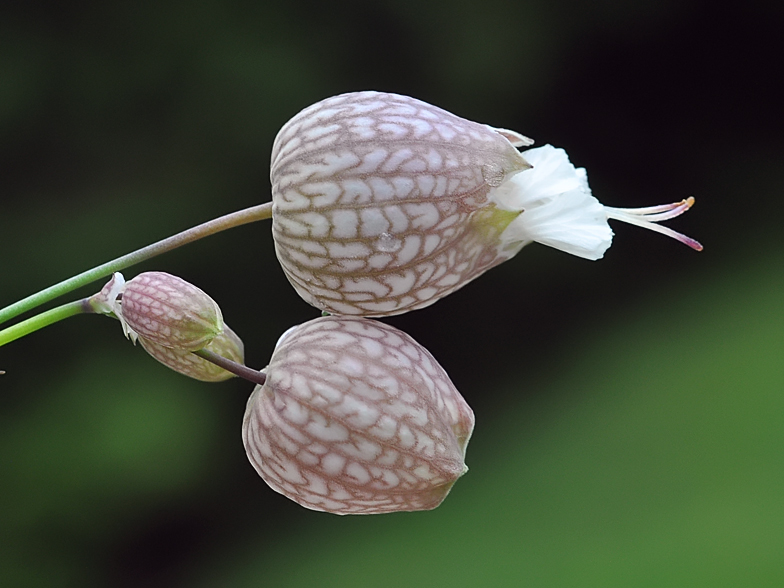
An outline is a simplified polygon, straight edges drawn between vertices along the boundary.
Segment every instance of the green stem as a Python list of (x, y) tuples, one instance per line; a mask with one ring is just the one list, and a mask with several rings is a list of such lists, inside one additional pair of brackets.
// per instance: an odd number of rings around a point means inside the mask
[(83, 299), (62, 305), (32, 317), (26, 320), (0, 331), (0, 347), (37, 330), (69, 317), (85, 313), (91, 313), (92, 311), (88, 304), (87, 299)]
[(72, 277), (23, 299), (0, 310), (0, 324), (12, 319), (25, 312), (85, 285), (160, 254), (197, 240), (224, 230), (260, 220), (270, 219), (272, 215), (272, 203), (266, 203), (222, 216), (184, 231)]

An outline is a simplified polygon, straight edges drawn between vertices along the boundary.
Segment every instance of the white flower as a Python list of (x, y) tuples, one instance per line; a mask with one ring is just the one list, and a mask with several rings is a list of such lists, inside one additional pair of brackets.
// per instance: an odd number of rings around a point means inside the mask
[(620, 209), (603, 206), (591, 193), (585, 168), (575, 168), (563, 149), (547, 145), (523, 152), (524, 158), (532, 165), (532, 169), (522, 171), (511, 177), (491, 193), (491, 199), (501, 211), (521, 212), (506, 228), (499, 238), (505, 244), (538, 242), (590, 260), (600, 259), (611, 244), (613, 235), (607, 219), (612, 218), (647, 228), (668, 235), (698, 250), (702, 248), (695, 240), (654, 223), (677, 216), (689, 209), (695, 200), (690, 198), (677, 203), (638, 209)]
[(519, 152), (533, 142), (518, 133), (473, 122), (414, 98), (382, 92), (354, 92), (325, 99), (301, 111), (282, 127), (273, 144), (270, 176), (272, 184), (272, 231), (277, 256), (289, 281), (304, 300), (321, 310), (336, 315), (389, 316), (427, 307), (517, 254), (524, 245), (536, 241), (591, 260), (600, 259), (613, 240), (608, 218), (615, 218), (670, 235), (699, 250), (699, 243), (653, 223), (676, 216), (691, 207), (692, 199), (665, 206), (631, 210), (604, 207), (591, 194), (584, 170), (573, 167), (563, 150), (548, 146)]

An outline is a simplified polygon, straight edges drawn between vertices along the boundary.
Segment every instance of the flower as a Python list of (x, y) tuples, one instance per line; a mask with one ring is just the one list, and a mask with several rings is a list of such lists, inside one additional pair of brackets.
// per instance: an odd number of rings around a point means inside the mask
[(456, 480), (468, 470), (464, 463), (465, 451), (474, 426), (474, 415), (445, 372), (429, 352), (409, 336), (391, 326), (363, 317), (321, 317), (288, 330), (280, 339), (272, 355), (263, 387), (258, 385), (249, 399), (243, 423), (243, 442), (252, 465), (271, 488), (307, 508), (339, 514), (369, 514), (433, 509), (443, 501)]
[(693, 198), (671, 205), (634, 210), (603, 207), (591, 195), (584, 170), (574, 169), (563, 151), (549, 146), (518, 152), (533, 141), (517, 133), (472, 122), (414, 98), (381, 92), (357, 92), (332, 97), (306, 108), (282, 127), (273, 144), (271, 171), (273, 210), (272, 228), (277, 256), (289, 281), (306, 301), (329, 314), (383, 316), (398, 314), (428, 306), (515, 255), (526, 244), (535, 240), (593, 260), (601, 257), (613, 239), (607, 218), (619, 219), (671, 235), (697, 249), (697, 242), (652, 223), (674, 217), (691, 207)]
[(693, 205), (694, 199), (690, 198), (677, 203), (640, 209), (617, 209), (603, 206), (591, 193), (585, 169), (574, 167), (564, 150), (548, 145), (526, 150), (523, 155), (533, 168), (527, 172), (518, 174), (491, 192), (491, 199), (498, 209), (515, 213), (515, 217), (498, 237), (505, 246), (524, 245), (531, 242), (538, 242), (590, 260), (600, 259), (611, 244), (613, 235), (608, 222), (610, 217), (666, 234), (698, 250), (703, 247), (695, 240), (654, 223), (680, 215)]

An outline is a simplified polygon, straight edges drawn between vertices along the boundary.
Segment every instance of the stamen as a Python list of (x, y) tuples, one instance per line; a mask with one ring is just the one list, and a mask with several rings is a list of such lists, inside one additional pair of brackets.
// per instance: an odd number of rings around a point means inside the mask
[(691, 208), (695, 201), (692, 196), (682, 201), (670, 204), (639, 208), (620, 208), (604, 207), (607, 217), (645, 228), (668, 236), (675, 239), (697, 251), (701, 251), (703, 247), (699, 242), (667, 227), (662, 226), (655, 223), (677, 217)]
[(684, 207), (687, 209), (694, 205), (694, 197), (690, 197), (686, 199), (676, 203), (652, 206), (648, 207), (628, 208), (613, 208), (613, 210), (628, 212), (634, 214), (638, 214), (647, 215), (652, 213), (656, 213), (673, 210), (675, 208), (680, 208)]

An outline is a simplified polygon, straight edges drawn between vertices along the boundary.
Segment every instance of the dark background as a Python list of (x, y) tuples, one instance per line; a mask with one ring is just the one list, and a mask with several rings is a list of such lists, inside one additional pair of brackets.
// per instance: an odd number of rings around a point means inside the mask
[[(433, 307), (389, 320), (425, 345), (440, 361), (478, 415), (468, 457), (471, 470), (436, 512), (345, 518), (307, 511), (267, 488), (244, 457), (239, 428), (251, 385), (238, 381), (208, 385), (171, 373), (125, 340), (115, 322), (98, 317), (73, 318), (0, 349), (0, 411), (0, 586), (651, 586), (781, 586), (784, 582), (784, 246), (781, 242), (782, 203), (784, 8), (781, 2), (499, 0), (435, 2), (167, 1), (150, 2), (21, 2), (0, 4), (0, 306), (57, 281), (212, 217), (269, 200), (269, 154), (276, 131), (296, 112), (317, 100), (345, 91), (373, 89), (412, 95), (472, 120), (510, 129), (566, 149), (575, 165), (587, 167), (594, 195), (610, 207), (646, 206), (696, 196), (696, 208), (670, 224), (706, 245), (700, 255), (656, 234), (616, 224), (614, 246), (596, 263), (535, 245)], [(248, 365), (263, 367), (282, 331), (317, 314), (294, 294), (276, 262), (268, 223), (264, 221), (209, 238), (126, 271), (126, 278), (150, 268), (177, 274), (209, 292), (245, 343)]]

